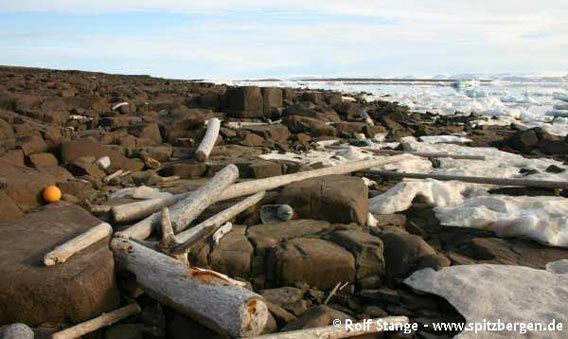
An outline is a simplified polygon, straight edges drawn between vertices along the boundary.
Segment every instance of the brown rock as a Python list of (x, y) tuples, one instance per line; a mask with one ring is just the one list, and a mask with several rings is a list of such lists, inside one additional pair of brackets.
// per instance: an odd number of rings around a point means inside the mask
[(24, 214), (6, 193), (2, 190), (0, 190), (0, 220), (10, 220), (22, 217)]
[(297, 282), (304, 282), (312, 286), (322, 289), (331, 289), (339, 282), (353, 282), (355, 277), (355, 262), (353, 256), (343, 248), (330, 242), (321, 239), (301, 238), (296, 238), (282, 244), (278, 247), (272, 250), (267, 261), (267, 265), (266, 270), (274, 281), (281, 285), (291, 285)]
[(77, 322), (84, 321), (116, 308), (119, 300), (114, 277), (114, 261), (108, 246), (108, 239), (91, 246), (72, 257), (64, 264), (46, 268), (42, 263), (43, 255), (61, 243), (89, 229), (100, 221), (78, 206), (64, 206), (60, 204), (50, 206), (42, 211), (31, 213), (15, 222), (0, 222), (0, 260), (3, 270), (0, 280), (0, 288), (3, 292), (0, 296), (0, 323), (23, 322), (33, 327), (45, 322), (55, 323), (68, 321)]
[(281, 114), (283, 103), (283, 98), (282, 89), (275, 87), (263, 87), (262, 90), (263, 102), (263, 106), (264, 116), (275, 118), (279, 117)]
[(104, 146), (89, 139), (79, 139), (77, 140), (71, 141), (64, 143), (61, 147), (61, 158), (64, 163), (70, 163), (79, 158), (86, 156), (92, 156), (98, 159), (104, 156), (108, 156), (111, 160), (111, 168), (116, 170), (120, 169), (137, 171), (144, 168), (144, 163), (138, 159), (129, 159), (116, 150)]
[(389, 278), (404, 278), (410, 273), (417, 268), (419, 261), (426, 256), (436, 255), (436, 251), (429, 245), (422, 238), (418, 236), (400, 232), (386, 232), (381, 235), (384, 245), (384, 256), (386, 267), (386, 273)]
[(290, 131), (294, 133), (309, 132), (312, 136), (316, 137), (325, 136), (337, 136), (337, 130), (332, 126), (326, 124), (323, 121), (313, 118), (306, 117), (294, 115), (292, 116), (287, 116), (282, 119), (282, 123), (286, 125), (290, 130)]
[(28, 156), (28, 159), (31, 165), (36, 168), (43, 167), (52, 166), (56, 166), (58, 165), (58, 161), (53, 154), (49, 153), (35, 153), (37, 154), (32, 154)]
[(158, 172), (162, 176), (178, 176), (181, 178), (187, 178), (185, 179), (200, 177), (205, 176), (207, 169), (207, 165), (204, 163), (198, 163), (181, 162), (177, 163), (172, 163), (168, 164)]
[(318, 327), (321, 327), (329, 325), (332, 319), (330, 312), (328, 312), (327, 307), (321, 305), (312, 308), (303, 314), (295, 320), (287, 324), (282, 330), (283, 332), (288, 331), (303, 329)]
[(356, 222), (362, 225), (366, 222), (368, 215), (368, 188), (360, 178), (349, 176), (333, 175), (323, 177), (310, 179), (290, 184), (283, 189), (282, 194), (277, 198), (278, 203), (289, 204), (301, 218), (321, 219), (332, 222), (348, 224), (352, 222)]
[(210, 254), (210, 261), (211, 267), (215, 270), (234, 277), (238, 277), (246, 279), (250, 276), (252, 258), (254, 250), (252, 246), (245, 235), (246, 227), (234, 225), (232, 230), (221, 239), (218, 245), (214, 247)]
[(362, 231), (356, 230), (345, 230), (343, 231), (334, 232), (331, 239), (335, 242), (349, 251), (355, 256), (356, 264), (356, 273), (357, 279), (360, 279), (372, 276), (383, 276), (385, 272), (385, 264), (383, 256), (383, 244), (381, 239)]
[(48, 146), (42, 137), (38, 135), (33, 135), (35, 136), (25, 137), (19, 140), (19, 147), (23, 152), (25, 156), (29, 156), (31, 154), (44, 152), (48, 150)]
[(227, 94), (227, 108), (229, 113), (232, 117), (253, 118), (262, 117), (264, 113), (263, 104), (264, 99), (260, 88), (255, 86), (246, 86), (242, 87), (237, 87), (228, 89)]
[(241, 141), (239, 141), (239, 144), (244, 146), (251, 147), (259, 147), (263, 145), (264, 141), (264, 139), (260, 136), (254, 133), (245, 133), (245, 134)]
[(286, 142), (291, 135), (289, 129), (285, 125), (279, 124), (270, 124), (272, 125), (267, 125), (251, 126), (246, 128), (247, 130), (255, 133), (261, 136), (266, 139), (270, 139), (277, 142)]

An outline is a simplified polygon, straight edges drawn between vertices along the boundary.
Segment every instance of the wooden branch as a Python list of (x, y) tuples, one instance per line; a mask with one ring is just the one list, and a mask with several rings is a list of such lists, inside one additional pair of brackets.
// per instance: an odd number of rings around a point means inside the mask
[(272, 339), (318, 339), (323, 338), (327, 339), (344, 338), (359, 336), (366, 334), (374, 334), (383, 332), (385, 331), (378, 331), (377, 325), (379, 321), (382, 321), (393, 327), (397, 325), (400, 330), (406, 324), (408, 324), (408, 318), (404, 316), (396, 316), (394, 317), (388, 317), (373, 319), (369, 319), (365, 321), (358, 322), (354, 322), (349, 326), (342, 322), (340, 322), (339, 326), (329, 326), (312, 328), (276, 333), (259, 336), (255, 338)]
[[(375, 154), (380, 155), (394, 155), (409, 154), (422, 157), (433, 158), (451, 158), (456, 159), (479, 160), (485, 160), (485, 156), (477, 155), (471, 155), (451, 154), (443, 152), (418, 152), (412, 151), (390, 150), (381, 150), (365, 148), (360, 148), (363, 150), (369, 151)], [(331, 149), (344, 150), (348, 148), (341, 146), (331, 146), (327, 146), (326, 148)]]
[[(202, 212), (213, 203), (219, 200), (218, 198), (225, 189), (238, 178), (239, 174), (238, 168), (234, 165), (230, 164), (225, 167), (220, 171), (211, 179), (198, 189), (189, 193), (184, 199), (179, 201), (170, 208), (171, 220), (174, 231), (179, 232), (183, 230)], [(129, 238), (130, 237), (141, 239), (147, 238), (152, 232), (157, 222), (159, 222), (161, 213), (155, 213), (149, 217), (122, 231), (117, 233), (117, 236)]]
[(330, 167), (284, 175), (249, 181), (232, 185), (225, 190), (219, 200), (226, 200), (255, 193), (261, 191), (266, 191), (280, 187), (295, 182), (317, 177), (329, 175), (349, 173), (379, 166), (408, 159), (407, 155), (403, 154), (386, 158), (358, 161), (346, 163)]
[(220, 120), (216, 118), (212, 118), (208, 120), (207, 130), (205, 135), (196, 151), (195, 158), (200, 162), (205, 162), (208, 158), (214, 146), (219, 134), (220, 128)]
[[(259, 192), (274, 189), (294, 182), (316, 177), (335, 174), (345, 174), (404, 160), (408, 158), (405, 154), (386, 158), (360, 161), (353, 162), (330, 167), (262, 179), (248, 181), (231, 185), (221, 193), (218, 201), (226, 200)], [(138, 217), (146, 215), (150, 216), (125, 230), (115, 233), (115, 235), (122, 237), (132, 237), (140, 239), (146, 239), (151, 233), (152, 228), (147, 225), (153, 225), (158, 223), (160, 219), (159, 213), (153, 213), (161, 210), (164, 207), (169, 206), (182, 199), (186, 199), (194, 193), (189, 192), (167, 197), (152, 199), (145, 201), (122, 205), (112, 208), (116, 221), (118, 212), (122, 220), (129, 220), (133, 214)]]
[(191, 248), (191, 247), (201, 240), (213, 234), (220, 227), (250, 207), (255, 205), (265, 196), (265, 192), (263, 191), (255, 194), (241, 201), (227, 209), (220, 212), (199, 224), (187, 230), (176, 235), (176, 242), (181, 244), (170, 250), (172, 254), (187, 253)]
[(139, 313), (141, 310), (139, 304), (134, 303), (127, 306), (120, 308), (108, 313), (104, 313), (97, 317), (64, 330), (57, 332), (52, 335), (52, 339), (67, 339), (78, 338), (84, 335), (92, 332), (104, 327), (109, 326), (132, 315)]
[(44, 256), (44, 264), (47, 266), (52, 266), (58, 263), (62, 263), (72, 256), (80, 251), (101, 240), (111, 236), (113, 231), (112, 227), (107, 223), (101, 223), (87, 231), (64, 243), (58, 246), (53, 250)]
[(519, 178), (502, 178), (488, 177), (466, 176), (451, 175), (431, 173), (412, 173), (389, 171), (368, 171), (363, 173), (363, 175), (373, 177), (405, 178), (426, 179), (432, 179), (444, 181), (449, 181), (453, 180), (472, 183), (497, 185), (504, 186), (514, 186), (557, 189), (568, 189), (568, 181), (554, 181), (534, 180)]
[(111, 248), (120, 267), (129, 271), (135, 275), (137, 281), (148, 294), (158, 301), (195, 320), (217, 332), (234, 337), (242, 337), (258, 335), (263, 329), (266, 323), (268, 315), (267, 307), (262, 297), (251, 291), (236, 285), (235, 281), (219, 273), (195, 268), (190, 268), (163, 254), (145, 247), (129, 239), (116, 238), (111, 241)]

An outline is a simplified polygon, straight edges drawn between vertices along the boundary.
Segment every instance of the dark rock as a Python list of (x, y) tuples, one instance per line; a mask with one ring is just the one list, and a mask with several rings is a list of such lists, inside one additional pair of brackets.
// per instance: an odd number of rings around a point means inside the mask
[(383, 244), (381, 239), (362, 231), (354, 230), (347, 230), (343, 231), (338, 231), (333, 233), (331, 239), (335, 242), (349, 251), (355, 256), (356, 264), (356, 276), (358, 280), (366, 277), (375, 276), (383, 276), (385, 272), (385, 264), (383, 256)]
[(9, 123), (2, 119), (0, 119), (0, 150), (3, 149), (11, 149), (15, 147), (16, 143), (16, 139), (12, 127)]
[(34, 154), (30, 154), (28, 158), (31, 165), (36, 168), (47, 166), (56, 166), (58, 165), (58, 161), (56, 157), (52, 154), (50, 153), (38, 153)]
[(232, 117), (251, 118), (258, 118), (262, 117), (264, 113), (263, 104), (264, 99), (260, 87), (252, 86), (246, 86), (242, 87), (237, 87), (228, 89), (227, 94), (228, 112)]
[(283, 103), (283, 98), (282, 89), (275, 87), (263, 87), (262, 90), (263, 102), (264, 116), (273, 118), (277, 118), (281, 115)]
[(295, 330), (326, 326), (330, 324), (332, 318), (330, 313), (325, 306), (317, 306), (312, 308), (306, 312), (301, 316), (293, 321), (292, 321), (282, 328), (283, 332)]
[(386, 267), (386, 273), (388, 278), (404, 278), (416, 268), (422, 258), (428, 256), (436, 254), (435, 250), (426, 243), (421, 237), (405, 233), (386, 232), (381, 235), (384, 245), (384, 256)]
[(210, 254), (210, 261), (211, 267), (215, 270), (231, 276), (247, 279), (250, 275), (252, 258), (254, 250), (252, 246), (245, 235), (246, 228), (243, 226), (233, 226), (233, 229), (221, 239), (218, 245), (214, 247)]
[(348, 176), (336, 175), (331, 175), (322, 177), (305, 180), (288, 185), (283, 189), (282, 193), (277, 199), (278, 203), (290, 205), (301, 218), (306, 218), (326, 220), (332, 222), (348, 224), (352, 222), (356, 222), (360, 224), (365, 224), (368, 216), (368, 191), (367, 187), (360, 178)]
[(247, 130), (258, 134), (264, 138), (279, 142), (286, 142), (291, 135), (289, 129), (285, 125), (279, 124), (272, 124), (270, 125), (266, 125), (252, 126), (246, 127)]
[(203, 163), (177, 162), (168, 164), (163, 168), (159, 172), (160, 175), (165, 177), (170, 176), (177, 176), (187, 179), (205, 176), (207, 172), (207, 164)]
[(259, 147), (263, 145), (264, 141), (264, 139), (260, 136), (258, 134), (252, 133), (248, 132), (250, 133), (245, 133), (245, 134), (242, 139), (238, 143), (241, 145), (249, 147)]
[(268, 301), (266, 303), (269, 311), (276, 321), (279, 326), (280, 327), (281, 327), (292, 321), (296, 319), (296, 316), (291, 313), (280, 306), (273, 304)]
[(313, 137), (328, 136), (337, 136), (337, 130), (332, 126), (326, 124), (322, 121), (317, 119), (301, 116), (293, 115), (295, 116), (287, 116), (282, 119), (282, 123), (284, 124), (294, 133), (309, 132)]
[(291, 220), (291, 221), (280, 223), (260, 224), (249, 227), (247, 235), (258, 251), (272, 246), (283, 240), (296, 238), (318, 233), (331, 228), (331, 224), (325, 221), (313, 220)]
[(343, 115), (347, 117), (354, 117), (358, 116), (361, 111), (361, 105), (357, 103), (351, 102), (342, 102), (333, 106), (334, 110), (335, 110), (342, 115)]
[(144, 324), (116, 324), (118, 325), (113, 325), (106, 329), (105, 334), (105, 339), (144, 339)]
[(268, 302), (281, 306), (294, 303), (300, 301), (303, 297), (305, 292), (301, 289), (293, 287), (284, 287), (270, 289), (266, 289), (259, 292), (264, 298)]
[(555, 165), (549, 165), (551, 166), (547, 167), (545, 171), (549, 173), (561, 173), (565, 171), (566, 170)]
[(278, 247), (272, 250), (266, 268), (267, 272), (272, 272), (272, 277), (274, 281), (281, 285), (289, 285), (299, 282), (304, 282), (312, 286), (322, 289), (331, 289), (339, 282), (353, 282), (355, 277), (355, 262), (353, 256), (341, 247), (325, 240), (305, 238), (296, 238), (282, 244)]
[(36, 136), (25, 137), (18, 141), (19, 147), (23, 152), (25, 156), (29, 156), (30, 154), (46, 152), (48, 150), (48, 146), (45, 142), (41, 136), (34, 135)]
[(508, 147), (512, 148), (521, 152), (528, 153), (534, 149), (538, 147), (539, 140), (537, 134), (534, 129), (523, 131), (518, 132), (504, 142)]
[(5, 220), (10, 220), (22, 217), (24, 214), (6, 193), (2, 190), (0, 190), (0, 221)]
[(108, 247), (109, 238), (92, 245), (70, 258), (66, 263), (47, 268), (42, 263), (43, 255), (65, 241), (74, 237), (101, 222), (82, 209), (76, 206), (65, 206), (61, 205), (52, 205), (41, 211), (29, 214), (17, 221), (4, 222), (0, 223), (0, 259), (2, 263), (3, 273), (0, 279), (0, 288), (3, 292), (0, 296), (0, 323), (22, 322), (34, 326), (47, 322), (55, 323), (68, 321), (79, 322), (98, 316), (103, 312), (115, 309), (118, 305), (119, 297), (115, 285), (113, 257)]
[(162, 144), (162, 138), (159, 127), (157, 123), (147, 123), (133, 126), (129, 128), (129, 133), (137, 137), (142, 137), (147, 138), (151, 140), (157, 144)]
[(98, 159), (104, 156), (108, 156), (111, 160), (111, 168), (116, 170), (120, 169), (136, 171), (140, 170), (144, 168), (144, 163), (138, 159), (129, 159), (117, 151), (109, 147), (107, 147), (88, 139), (79, 139), (77, 140), (71, 141), (64, 143), (61, 147), (61, 158), (64, 163), (73, 163), (74, 160), (86, 156), (92, 156)]

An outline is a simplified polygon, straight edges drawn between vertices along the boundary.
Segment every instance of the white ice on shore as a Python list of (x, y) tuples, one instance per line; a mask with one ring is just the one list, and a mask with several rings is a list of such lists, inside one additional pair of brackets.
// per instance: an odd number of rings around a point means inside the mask
[(525, 196), (517, 197), (502, 195), (491, 195), (487, 196), (474, 196), (456, 205), (451, 206), (439, 204), (435, 209), (436, 216), (442, 224), (447, 226), (470, 227), (493, 230), (498, 236), (509, 237), (519, 237), (532, 239), (545, 245), (561, 247), (568, 247), (568, 199), (561, 197), (552, 197), (548, 196), (530, 197)]
[(540, 323), (546, 326), (554, 321), (556, 324), (562, 323), (564, 327), (561, 331), (531, 332), (524, 334), (507, 331), (463, 331), (454, 338), (509, 338), (513, 337), (534, 338), (566, 338), (566, 324), (568, 324), (568, 304), (566, 300), (568, 292), (568, 259), (547, 264), (547, 271), (521, 266), (483, 264), (450, 266), (437, 271), (427, 268), (415, 272), (403, 282), (414, 289), (438, 295), (447, 300), (466, 320), (468, 326), (482, 325), (485, 321), (511, 323)]

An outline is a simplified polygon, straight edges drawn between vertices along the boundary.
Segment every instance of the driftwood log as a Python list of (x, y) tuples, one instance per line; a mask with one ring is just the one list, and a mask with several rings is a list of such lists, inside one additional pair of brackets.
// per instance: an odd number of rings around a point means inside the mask
[[(360, 148), (363, 150), (379, 155), (394, 155), (409, 154), (422, 157), (431, 158), (451, 158), (455, 159), (478, 160), (485, 160), (485, 156), (477, 155), (471, 155), (453, 154), (442, 152), (423, 152), (409, 151), (378, 149)], [(342, 146), (332, 146), (326, 146), (327, 149), (344, 150), (349, 148)]]
[(211, 118), (208, 122), (206, 131), (205, 135), (197, 149), (195, 155), (196, 159), (200, 162), (205, 162), (208, 158), (214, 146), (219, 134), (220, 128), (220, 120), (216, 118)]
[(175, 254), (188, 252), (192, 246), (201, 240), (214, 234), (217, 229), (250, 207), (258, 203), (265, 195), (265, 191), (263, 191), (253, 195), (218, 213), (199, 224), (185, 231), (180, 233), (175, 236), (175, 242), (179, 244), (170, 251)]
[(369, 177), (381, 178), (379, 177), (398, 178), (431, 179), (446, 181), (451, 181), (453, 180), (472, 183), (497, 185), (504, 186), (515, 186), (540, 188), (557, 189), (568, 189), (568, 181), (554, 181), (534, 180), (519, 178), (501, 178), (489, 177), (467, 176), (450, 175), (431, 173), (413, 173), (389, 171), (367, 171), (362, 174)]
[(101, 240), (111, 236), (113, 231), (112, 227), (107, 223), (100, 223), (87, 231), (58, 246), (53, 250), (44, 256), (44, 264), (47, 266), (52, 266), (56, 264), (65, 262), (69, 258), (80, 251)]
[[(240, 176), (238, 169), (235, 165), (230, 164), (225, 167), (198, 189), (189, 193), (185, 198), (175, 203), (170, 209), (170, 213), (172, 226), (175, 232), (179, 232), (183, 230), (201, 213), (212, 204), (217, 201), (221, 193)], [(120, 237), (144, 239), (150, 236), (156, 224), (160, 223), (161, 217), (161, 213), (157, 212), (124, 230), (115, 234)]]
[(242, 283), (233, 280), (221, 274), (207, 270), (191, 268), (161, 253), (155, 251), (128, 239), (116, 238), (111, 241), (111, 248), (120, 267), (134, 274), (137, 281), (148, 294), (158, 301), (199, 322), (217, 332), (234, 337), (244, 337), (258, 335), (263, 329), (266, 323), (268, 315), (267, 307), (262, 297), (255, 293), (242, 287)]
[(139, 304), (134, 303), (127, 306), (120, 308), (108, 313), (104, 313), (98, 317), (92, 319), (61, 331), (57, 332), (52, 335), (52, 339), (67, 339), (78, 338), (84, 335), (113, 324), (132, 315), (139, 313), (141, 310)]
[[(249, 181), (232, 185), (227, 188), (221, 195), (218, 200), (226, 200), (259, 192), (274, 189), (295, 182), (316, 177), (335, 174), (345, 174), (404, 160), (407, 158), (405, 154), (386, 158), (358, 161), (320, 169)], [(134, 237), (140, 239), (146, 239), (150, 234), (152, 227), (148, 228), (147, 224), (157, 224), (159, 221), (159, 211), (164, 207), (169, 206), (180, 200), (189, 197), (194, 192), (189, 192), (163, 198), (159, 198), (112, 207), (113, 212), (115, 219), (128, 220), (137, 219), (153, 214), (151, 223), (148, 218), (136, 224), (136, 228), (118, 232), (117, 234), (124, 237)], [(139, 224), (144, 224), (143, 228)]]
[(357, 322), (347, 325), (341, 322), (336, 325), (312, 328), (276, 333), (259, 336), (255, 338), (272, 339), (326, 339), (345, 338), (364, 335), (367, 334), (375, 334), (379, 333), (377, 326), (379, 321), (389, 324), (389, 328), (396, 326), (400, 328), (408, 323), (408, 318), (404, 316), (400, 316), (396, 317), (389, 317), (373, 319), (368, 319), (365, 321)]

